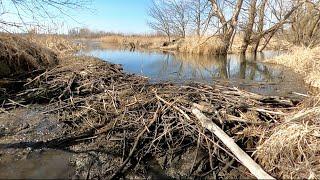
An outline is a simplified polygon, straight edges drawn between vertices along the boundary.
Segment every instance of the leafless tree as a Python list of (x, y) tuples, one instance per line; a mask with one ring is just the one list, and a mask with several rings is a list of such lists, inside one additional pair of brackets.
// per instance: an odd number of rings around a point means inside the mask
[(169, 14), (168, 3), (164, 0), (152, 0), (152, 5), (149, 7), (148, 14), (151, 18), (151, 19), (148, 23), (148, 24), (153, 30), (164, 33), (168, 38), (169, 42), (171, 40), (171, 36), (173, 29), (172, 31), (171, 24), (171, 18)]
[(255, 21), (256, 15), (256, 10), (257, 0), (251, 0), (249, 4), (249, 8), (248, 19), (244, 32), (242, 45), (240, 50), (242, 54), (245, 54), (250, 43), (251, 37), (253, 33), (253, 29)]
[(209, 15), (211, 10), (209, 1), (207, 0), (191, 0), (191, 2), (189, 2), (190, 20), (191, 28), (192, 29), (194, 30), (196, 35), (199, 37), (206, 33), (207, 30), (211, 20)]
[(182, 0), (167, 0), (168, 6), (168, 14), (170, 19), (170, 23), (174, 32), (175, 35), (179, 36), (184, 38), (186, 36), (187, 32), (188, 25), (189, 23), (190, 17), (188, 9), (188, 5), (186, 1)]
[[(223, 41), (223, 46), (220, 53), (223, 54), (227, 54), (228, 51), (232, 43), (232, 38), (235, 32), (238, 25), (238, 21), (239, 15), (241, 11), (243, 3), (244, 0), (238, 0), (230, 2), (226, 0), (219, 0), (221, 1), (215, 0), (208, 0), (211, 2), (212, 8), (212, 15), (218, 18), (219, 21), (221, 25), (222, 32), (221, 37), (222, 43)], [(224, 8), (223, 5), (225, 4), (230, 4), (233, 11), (231, 14), (231, 18), (227, 20), (227, 18), (230, 13), (228, 10), (230, 8)]]
[(11, 27), (23, 28), (23, 27), (39, 25), (41, 21), (50, 19), (52, 20), (59, 17), (66, 16), (72, 18), (70, 14), (70, 10), (81, 9), (85, 8), (90, 4), (91, 0), (0, 0), (0, 28), (7, 31)]
[(289, 31), (289, 35), (288, 39), (292, 41), (294, 44), (312, 47), (320, 43), (320, 1), (318, 0), (311, 0), (307, 2), (302, 6), (294, 13), (290, 19), (291, 21), (291, 25)]
[[(257, 34), (261, 34), (263, 32), (264, 26), (265, 12), (266, 6), (268, 2), (268, 0), (261, 0), (260, 4), (258, 8), (258, 17), (257, 30)], [(260, 43), (260, 40), (258, 39), (257, 38), (254, 42), (254, 53), (257, 53)]]
[[(320, 35), (320, 0), (153, 0), (153, 6), (149, 9), (149, 14), (152, 18), (150, 25), (153, 29), (165, 33), (169, 38), (173, 35), (178, 35), (182, 37), (186, 36), (188, 30), (193, 30), (198, 37), (204, 34), (211, 23), (209, 34), (212, 34), (206, 40), (214, 36), (220, 38), (223, 44), (220, 50), (220, 54), (227, 54), (233, 43), (234, 37), (239, 30), (243, 36), (241, 48), (241, 53), (245, 54), (249, 46), (253, 46), (254, 53), (264, 50), (274, 35), (278, 32), (282, 33), (290, 31), (294, 36), (295, 41), (305, 45), (316, 44), (315, 37)], [(287, 27), (291, 23), (291, 29)]]
[[(291, 1), (285, 0), (260, 0), (260, 2), (256, 0), (250, 0), (249, 2), (248, 13), (243, 12), (247, 20), (245, 23), (246, 24), (243, 30), (243, 40), (241, 48), (241, 53), (245, 54), (249, 45), (253, 45), (255, 54), (258, 50), (259, 46), (261, 43), (262, 39), (264, 39), (264, 43), (261, 48), (260, 51), (264, 50), (266, 46), (267, 46), (271, 39), (279, 30), (283, 30), (284, 25), (290, 23), (289, 19), (293, 14), (295, 12), (306, 2), (302, 0)], [(256, 18), (258, 20), (256, 23)]]
[[(285, 24), (289, 23), (289, 19), (295, 11), (301, 7), (305, 2), (305, 0), (297, 0), (293, 1), (283, 0), (273, 0), (273, 2), (270, 0), (269, 3), (269, 7), (271, 7), (271, 15), (275, 16), (276, 21), (274, 22), (269, 23), (268, 27), (265, 27), (263, 31), (260, 32), (255, 34), (253, 38), (253, 42), (254, 44), (258, 44), (261, 42), (262, 38), (266, 38), (264, 44), (260, 50), (258, 51), (263, 51), (266, 47), (267, 45), (278, 30), (282, 28)], [(279, 6), (279, 2), (283, 2), (283, 6)], [(268, 18), (272, 20), (272, 17)]]

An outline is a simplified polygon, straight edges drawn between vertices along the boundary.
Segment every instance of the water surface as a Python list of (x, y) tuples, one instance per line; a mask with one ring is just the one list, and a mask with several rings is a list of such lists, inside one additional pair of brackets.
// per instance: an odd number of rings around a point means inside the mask
[(194, 55), (190, 54), (174, 53), (162, 52), (140, 51), (132, 51), (124, 49), (118, 49), (116, 48), (104, 49), (95, 48), (81, 53), (93, 56), (117, 64), (122, 64), (125, 71), (131, 73), (149, 77), (151, 82), (156, 82), (169, 81), (178, 83), (195, 82), (213, 83), (216, 81), (220, 81), (237, 86), (241, 87), (250, 91), (268, 95), (287, 95), (296, 92), (305, 93), (306, 91), (302, 78), (289, 69), (280, 66), (262, 63), (264, 60), (281, 54), (278, 52), (270, 52), (261, 53), (256, 56), (250, 55), (243, 57), (239, 55), (217, 56)]

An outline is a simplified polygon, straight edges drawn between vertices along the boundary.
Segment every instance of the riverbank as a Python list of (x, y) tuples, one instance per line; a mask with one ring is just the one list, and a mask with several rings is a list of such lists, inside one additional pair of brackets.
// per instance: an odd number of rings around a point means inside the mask
[[(211, 120), (239, 145), (241, 149), (251, 156), (270, 174), (276, 178), (319, 178), (319, 149), (319, 111), (316, 97), (311, 97), (303, 102), (272, 96), (264, 96), (216, 83), (212, 85), (197, 83), (182, 84), (162, 83), (152, 84), (144, 77), (124, 73), (119, 65), (111, 64), (92, 57), (69, 57), (59, 58), (58, 65), (24, 76), (20, 79), (23, 83), (13, 89), (2, 88), (0, 116), (0, 150), (2, 155), (9, 154), (19, 161), (25, 155), (40, 149), (55, 149), (71, 153), (73, 172), (70, 176), (77, 178), (115, 178), (119, 177), (134, 178), (162, 177), (179, 178), (253, 178), (252, 174), (238, 162), (234, 154), (212, 133), (202, 124), (194, 110), (196, 109)], [(16, 123), (24, 120), (27, 123)]]
[(320, 88), (320, 47), (312, 48), (314, 49), (300, 47), (296, 47), (291, 49), (288, 53), (284, 54), (272, 59), (268, 60), (269, 63), (274, 63), (283, 65), (292, 69), (296, 72), (300, 74), (304, 77), (306, 83), (313, 87), (318, 88)]
[[(263, 150), (258, 150), (258, 154), (261, 153), (262, 161), (265, 166), (273, 169), (276, 167), (280, 169), (285, 173), (289, 174), (293, 168), (297, 170), (290, 175), (283, 178), (296, 178), (307, 177), (311, 179), (319, 178), (319, 153), (318, 148), (320, 144), (320, 140), (319, 136), (320, 132), (320, 127), (319, 123), (320, 117), (319, 91), (320, 85), (320, 48), (318, 47), (312, 49), (308, 48), (296, 47), (291, 49), (288, 53), (284, 54), (272, 59), (268, 60), (268, 62), (273, 63), (280, 64), (290, 68), (304, 77), (305, 82), (315, 89), (313, 94), (317, 94), (314, 97), (304, 101), (300, 106), (298, 110), (294, 111), (285, 118), (285, 122), (278, 127), (275, 128), (273, 135), (261, 146), (257, 148)], [(273, 157), (268, 154), (272, 151), (275, 156)], [(276, 160), (274, 157), (279, 157)]]
[[(110, 36), (106, 36), (94, 39), (101, 42), (101, 47), (106, 46), (109, 44), (115, 44), (119, 46), (130, 48), (150, 49), (154, 49), (168, 51), (180, 52), (185, 53), (205, 55), (217, 55), (221, 54), (223, 44), (220, 39), (216, 36), (197, 38), (199, 37), (188, 37), (184, 38), (174, 37), (169, 40), (167, 37), (161, 36), (127, 36), (114, 35)], [(281, 51), (290, 49), (292, 46), (290, 43), (278, 37), (274, 36), (264, 50), (274, 50)], [(234, 41), (228, 53), (239, 53), (240, 51), (242, 40), (242, 36), (238, 34), (234, 37)], [(248, 48), (248, 52), (253, 51), (253, 47), (249, 46)], [(259, 48), (262, 48), (264, 44), (263, 40)]]

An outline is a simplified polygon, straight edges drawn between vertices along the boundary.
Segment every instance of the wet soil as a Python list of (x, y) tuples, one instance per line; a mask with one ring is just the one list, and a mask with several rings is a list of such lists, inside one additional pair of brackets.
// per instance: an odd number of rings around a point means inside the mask
[(54, 179), (63, 179), (72, 177), (74, 173), (74, 169), (71, 164), (71, 160), (72, 154), (62, 150), (52, 148), (52, 149), (43, 148), (41, 144), (64, 135), (63, 124), (58, 122), (55, 115), (44, 115), (45, 107), (35, 105), (28, 108), (19, 108), (12, 110), (9, 112), (0, 114), (0, 179), (37, 179), (41, 178)]

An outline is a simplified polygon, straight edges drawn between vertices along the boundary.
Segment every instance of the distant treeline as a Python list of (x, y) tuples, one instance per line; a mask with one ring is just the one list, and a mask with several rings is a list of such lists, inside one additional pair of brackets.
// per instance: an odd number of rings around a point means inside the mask
[(106, 36), (126, 36), (137, 37), (141, 36), (148, 37), (155, 37), (164, 36), (163, 34), (159, 32), (160, 33), (151, 33), (141, 34), (143, 33), (137, 34), (129, 34), (123, 33), (117, 32), (119, 33), (114, 32), (98, 31), (94, 31), (87, 28), (73, 28), (68, 31), (68, 35), (71, 36), (75, 37), (88, 38), (98, 38)]

